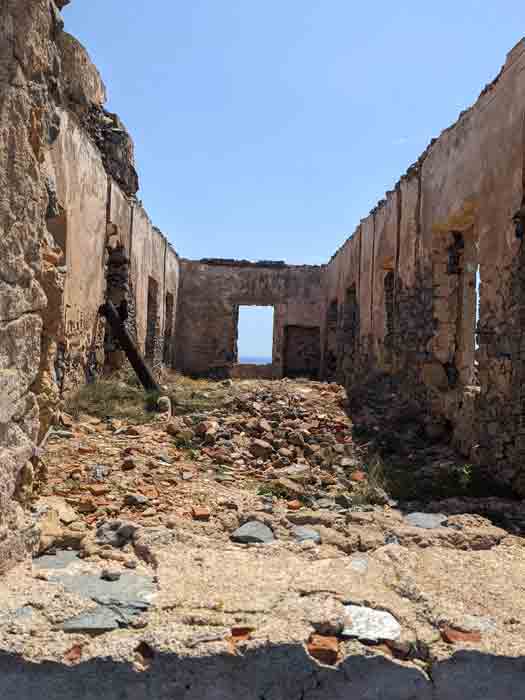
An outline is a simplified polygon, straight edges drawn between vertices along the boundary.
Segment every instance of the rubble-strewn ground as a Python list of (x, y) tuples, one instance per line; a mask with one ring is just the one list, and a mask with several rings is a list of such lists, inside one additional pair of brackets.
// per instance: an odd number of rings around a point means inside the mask
[[(500, 499), (450, 498), (446, 500), (406, 503), (390, 499), (391, 485), (401, 483), (371, 449), (372, 441), (355, 442), (344, 391), (338, 386), (306, 381), (197, 382), (173, 376), (167, 379), (174, 415), (147, 412), (141, 392), (125, 384), (108, 383), (83, 390), (71, 403), (44, 447), (41, 492), (33, 504), (41, 557), (11, 572), (0, 591), (0, 660), (7, 697), (28, 697), (40, 687), (40, 671), (57, 662), (48, 678), (50, 697), (96, 697), (91, 687), (101, 672), (110, 671), (116, 680), (108, 686), (104, 698), (272, 698), (519, 698), (525, 686), (525, 615), (525, 539), (519, 534), (525, 505)], [(451, 451), (436, 444), (422, 453), (425, 461), (431, 451), (436, 473), (455, 460)], [(81, 684), (85, 695), (74, 695), (70, 682)], [(66, 670), (75, 665), (75, 679)]]

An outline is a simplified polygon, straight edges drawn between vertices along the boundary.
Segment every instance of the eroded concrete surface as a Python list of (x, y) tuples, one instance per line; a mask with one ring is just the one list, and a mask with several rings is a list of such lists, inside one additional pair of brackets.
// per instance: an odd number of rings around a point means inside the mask
[[(154, 528), (137, 531), (135, 545), (140, 554), (159, 563), (155, 570), (127, 575), (145, 588), (151, 605), (120, 624), (107, 612), (127, 606), (112, 591), (113, 606), (100, 605), (101, 593), (81, 584), (83, 577), (92, 587), (103, 566), (75, 561), (59, 571), (23, 564), (4, 579), (0, 598), (3, 612), (0, 624), (2, 698), (31, 698), (41, 691), (54, 698), (152, 698), (325, 698), (522, 698), (525, 669), (522, 603), (525, 560), (523, 544), (508, 536), (483, 551), (460, 551), (442, 546), (438, 532), (423, 549), (412, 532), (404, 545), (382, 545), (366, 553), (347, 555), (328, 545), (303, 546), (284, 540), (265, 545), (239, 545), (209, 537), (181, 521), (172, 529)], [(362, 624), (354, 634), (345, 605), (350, 604), (390, 613), (399, 625), (399, 637), (391, 626), (368, 631)], [(308, 642), (317, 630), (336, 642), (337, 657), (331, 665), (319, 662), (308, 653)], [(448, 626), (465, 633), (452, 644), (443, 641)], [(402, 537), (406, 527), (393, 515), (388, 528)], [(94, 625), (92, 613), (106, 610), (106, 618)], [(155, 592), (151, 596), (148, 576), (156, 576)], [(80, 619), (92, 634), (82, 633)], [(355, 633), (373, 638), (352, 638)]]
[(212, 407), (140, 426), (83, 415), (49, 439), (47, 483), (33, 506), (34, 527), (39, 533), (40, 556), (5, 575), (0, 595), (0, 668), (5, 698), (33, 697), (38, 689), (50, 697), (165, 698), (460, 698), (519, 698), (525, 681), (523, 598), (525, 574), (525, 540), (519, 527), (500, 527), (472, 510), (494, 514), (514, 511), (516, 524), (525, 514), (523, 504), (497, 500), (450, 499), (424, 504), (398, 504), (374, 484), (365, 449), (352, 440), (352, 426), (341, 405), (345, 392), (334, 384), (252, 381), (200, 384)]

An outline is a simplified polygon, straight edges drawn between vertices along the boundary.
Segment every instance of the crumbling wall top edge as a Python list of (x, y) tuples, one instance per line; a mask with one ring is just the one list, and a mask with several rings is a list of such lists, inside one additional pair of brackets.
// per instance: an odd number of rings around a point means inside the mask
[(288, 264), (283, 261), (277, 261), (265, 260), (257, 261), (241, 260), (222, 258), (204, 258), (197, 260), (181, 258), (181, 262), (191, 265), (203, 265), (219, 267), (253, 268), (284, 269), (305, 269), (318, 270), (322, 269), (325, 265), (298, 265)]

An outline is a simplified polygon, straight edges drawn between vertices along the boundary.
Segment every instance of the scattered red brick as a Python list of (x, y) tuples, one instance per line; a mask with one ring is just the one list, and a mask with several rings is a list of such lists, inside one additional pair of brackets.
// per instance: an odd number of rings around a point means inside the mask
[(211, 514), (210, 509), (205, 507), (199, 506), (194, 506), (192, 509), (192, 513), (193, 519), (201, 521), (209, 521)]
[(302, 503), (298, 500), (292, 500), (287, 503), (287, 508), (292, 511), (296, 511), (300, 509), (302, 507)]
[(482, 637), (481, 633), (477, 631), (466, 632), (459, 630), (447, 625), (441, 631), (442, 639), (449, 644), (453, 644), (466, 642), (477, 643), (481, 641)]
[(365, 481), (367, 477), (365, 472), (361, 471), (356, 471), (352, 473), (350, 477), (351, 481), (357, 482), (361, 482)]
[(82, 651), (83, 647), (79, 644), (75, 644), (72, 648), (67, 651), (64, 656), (64, 661), (70, 664), (74, 664), (80, 660), (82, 656)]
[(110, 491), (110, 487), (100, 484), (94, 484), (89, 486), (89, 489), (91, 493), (95, 496), (101, 496), (108, 493)]
[(320, 662), (327, 665), (333, 665), (337, 662), (339, 650), (339, 643), (337, 637), (328, 637), (312, 634), (307, 645), (308, 653), (314, 658)]
[(251, 639), (251, 635), (254, 630), (254, 627), (242, 626), (237, 626), (231, 628), (232, 637), (234, 642), (246, 641)]

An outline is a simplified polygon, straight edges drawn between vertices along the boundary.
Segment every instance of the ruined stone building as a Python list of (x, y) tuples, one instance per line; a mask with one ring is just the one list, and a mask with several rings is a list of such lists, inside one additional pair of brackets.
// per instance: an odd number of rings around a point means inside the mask
[[(21, 557), (32, 542), (16, 497), (18, 481), (31, 469), (30, 460), (61, 395), (123, 364), (123, 356), (98, 310), (107, 298), (125, 311), (126, 321), (148, 363), (156, 370), (163, 365), (191, 374), (223, 377), (257, 371), (268, 377), (307, 376), (344, 383), (355, 397), (371, 396), (418, 416), (427, 429), (442, 431), (471, 462), (486, 467), (498, 482), (525, 497), (525, 473), (522, 469), (525, 440), (525, 308), (524, 195), (525, 39), (514, 46), (497, 78), (484, 89), (475, 105), (439, 136), (324, 266), (292, 266), (277, 262), (182, 259), (151, 221), (137, 197), (138, 179), (134, 166), (132, 141), (119, 117), (104, 110), (105, 86), (83, 47), (64, 30), (60, 10), (67, 0), (5, 0), (0, 7), (0, 225), (0, 566)], [(272, 366), (254, 370), (237, 365), (237, 319), (240, 305), (269, 305), (275, 308)]]

